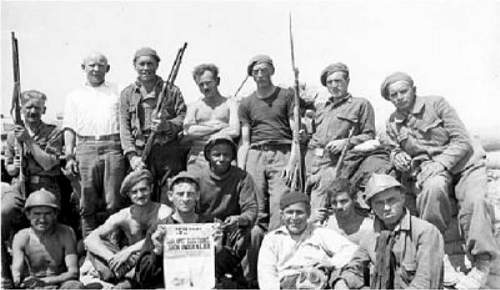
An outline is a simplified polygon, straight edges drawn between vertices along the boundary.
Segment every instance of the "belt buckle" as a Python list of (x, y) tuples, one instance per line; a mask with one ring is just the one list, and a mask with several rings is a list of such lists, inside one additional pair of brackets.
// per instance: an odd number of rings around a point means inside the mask
[(315, 148), (314, 151), (314, 155), (318, 157), (323, 157), (324, 155), (324, 151), (326, 151), (322, 148)]
[(38, 184), (40, 181), (40, 177), (35, 175), (36, 176), (30, 176), (30, 183), (34, 184)]

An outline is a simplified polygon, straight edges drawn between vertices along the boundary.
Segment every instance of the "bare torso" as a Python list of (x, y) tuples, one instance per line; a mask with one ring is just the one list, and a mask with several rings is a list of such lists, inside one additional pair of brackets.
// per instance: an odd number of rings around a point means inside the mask
[(30, 272), (30, 276), (43, 277), (58, 275), (66, 271), (65, 256), (69, 254), (77, 254), (71, 249), (67, 249), (64, 245), (68, 244), (69, 240), (74, 240), (74, 234), (71, 228), (57, 223), (54, 230), (51, 234), (39, 235), (30, 228), (24, 229), (20, 232), (21, 237), (20, 241), (24, 250), (25, 257), (28, 263)]

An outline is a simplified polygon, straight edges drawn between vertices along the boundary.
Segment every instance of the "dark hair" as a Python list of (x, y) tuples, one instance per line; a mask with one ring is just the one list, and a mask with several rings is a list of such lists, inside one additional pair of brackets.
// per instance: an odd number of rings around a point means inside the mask
[(173, 190), (174, 186), (180, 183), (186, 183), (194, 185), (197, 191), (201, 190), (200, 189), (200, 187), (198, 183), (194, 180), (188, 177), (180, 177), (182, 178), (177, 178), (171, 185), (170, 187), (173, 192)]
[(214, 79), (218, 78), (219, 74), (219, 70), (217, 66), (213, 64), (201, 64), (197, 66), (196, 66), (193, 71), (193, 78), (195, 82), (198, 82), (199, 77), (206, 71), (208, 71), (212, 72)]
[(330, 182), (325, 190), (325, 192), (329, 199), (339, 194), (344, 192), (348, 193), (349, 197), (354, 200), (356, 197), (356, 192), (349, 179), (343, 178), (338, 178)]

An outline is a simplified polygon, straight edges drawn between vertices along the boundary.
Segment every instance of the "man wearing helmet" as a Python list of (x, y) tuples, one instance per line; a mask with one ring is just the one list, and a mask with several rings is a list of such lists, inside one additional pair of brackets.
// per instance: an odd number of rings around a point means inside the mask
[[(50, 288), (71, 289), (83, 289), (83, 284), (77, 280), (79, 274), (76, 249), (76, 237), (74, 232), (70, 227), (57, 223), (57, 215), (60, 208), (56, 196), (43, 188), (30, 194), (26, 201), (24, 208), (25, 213), (30, 223), (30, 227), (19, 231), (14, 237), (12, 248), (13, 253), (12, 274), (14, 283), (16, 287), (36, 289)], [(26, 261), (29, 273), (27, 277), (22, 277)]]
[[(404, 188), (395, 178), (384, 174), (373, 174), (367, 183), (365, 199), (376, 215), (372, 231), (366, 233), (351, 261), (343, 269), (340, 275), (331, 277), (333, 289), (357, 289), (368, 286), (372, 289), (442, 289), (444, 246), (443, 239), (438, 229), (433, 225), (423, 220), (413, 216), (404, 207), (405, 201)], [(365, 274), (368, 266), (370, 271), (369, 285), (365, 285)]]

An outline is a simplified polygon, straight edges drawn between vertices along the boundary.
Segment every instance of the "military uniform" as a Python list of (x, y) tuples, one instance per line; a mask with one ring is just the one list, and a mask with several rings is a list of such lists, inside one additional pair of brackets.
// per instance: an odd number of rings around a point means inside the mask
[[(151, 151), (146, 162), (159, 186), (165, 186), (167, 177), (172, 176), (185, 169), (187, 151), (179, 142), (178, 135), (183, 129), (183, 123), (186, 112), (186, 106), (184, 102), (182, 94), (178, 87), (172, 86), (170, 95), (166, 90), (161, 94), (164, 81), (158, 76), (156, 83), (152, 92), (148, 94), (139, 81), (135, 82), (124, 89), (121, 94), (120, 103), (120, 131), (121, 143), (124, 153), (129, 160), (134, 156), (141, 156), (148, 138), (151, 133), (152, 120), (154, 117), (156, 104), (162, 97), (171, 96), (162, 104), (161, 121)], [(169, 127), (169, 135), (165, 130)], [(156, 196), (155, 200), (159, 200)]]

